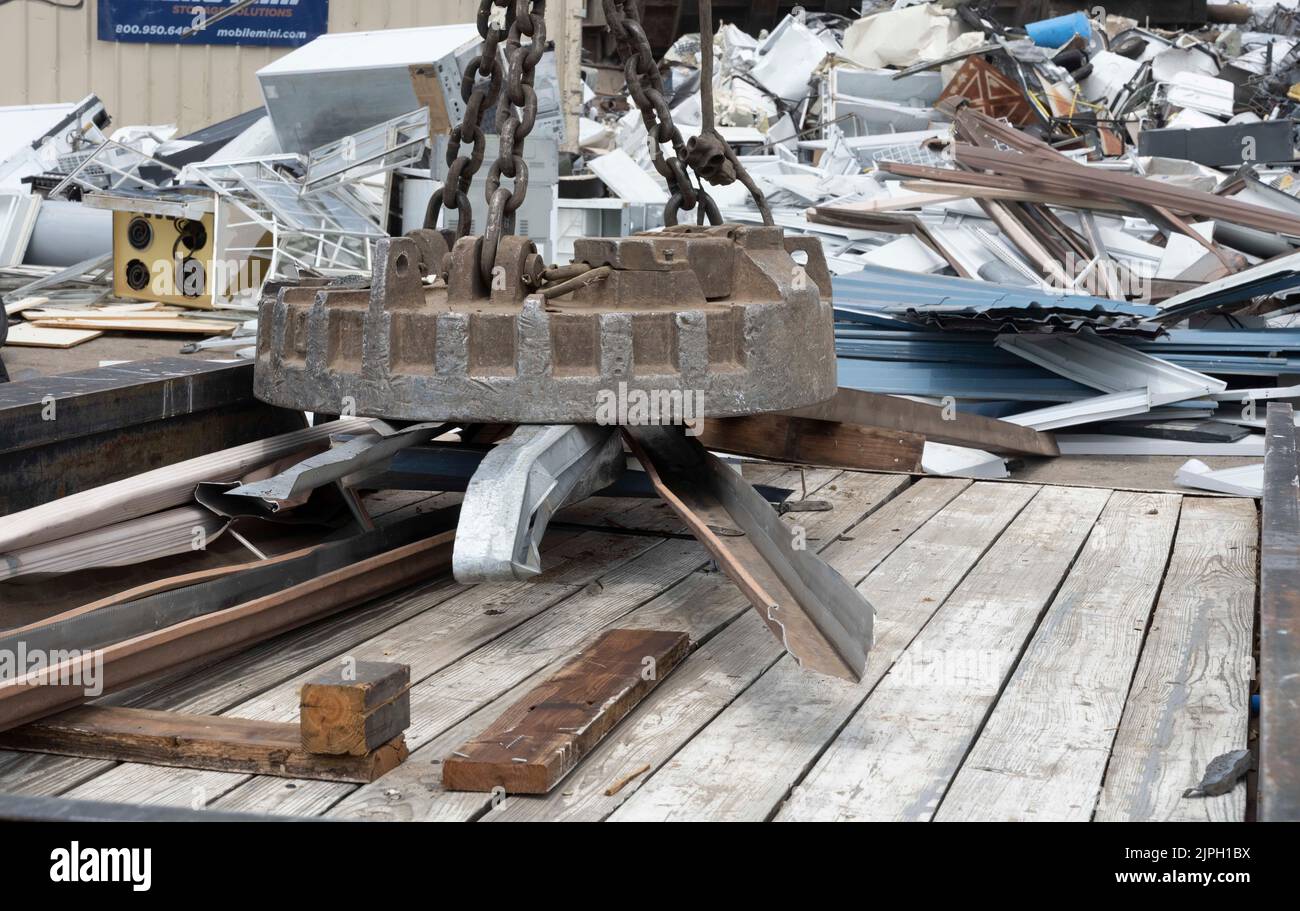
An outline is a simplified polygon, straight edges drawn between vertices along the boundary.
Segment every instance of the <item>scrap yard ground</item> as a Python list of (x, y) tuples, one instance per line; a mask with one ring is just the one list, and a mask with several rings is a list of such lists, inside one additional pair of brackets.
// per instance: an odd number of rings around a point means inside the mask
[[(408, 762), (366, 786), (18, 753), (0, 755), (0, 792), (277, 814), (395, 820), (886, 819), (1244, 820), (1251, 811), (1245, 786), (1218, 797), (1182, 798), (1216, 755), (1247, 747), (1258, 536), (1256, 502), (1246, 499), (749, 465), (746, 478), (801, 489), (834, 508), (785, 517), (804, 524), (811, 547), (866, 595), (879, 613), (867, 677), (857, 685), (801, 671), (663, 502), (594, 499), (566, 510), (546, 543), (546, 572), (538, 582), (464, 586), (445, 576), (257, 647), (236, 657), (105, 699), (108, 703), (278, 721), (295, 719), (302, 680), (345, 657), (408, 663), (412, 680)], [(694, 650), (570, 776), (545, 798), (450, 792), (442, 789), (440, 761), (607, 627), (687, 630)], [(386, 519), (452, 500), (385, 494)]]

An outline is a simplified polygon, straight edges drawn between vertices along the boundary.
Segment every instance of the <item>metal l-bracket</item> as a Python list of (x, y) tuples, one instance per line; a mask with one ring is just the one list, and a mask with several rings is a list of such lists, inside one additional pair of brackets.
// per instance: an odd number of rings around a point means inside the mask
[(460, 583), (524, 580), (541, 573), (539, 545), (552, 515), (564, 504), (578, 501), (613, 483), (624, 472), (625, 460), (621, 439), (613, 426), (583, 425), (521, 425), (486, 455), (470, 481), (465, 494), (453, 552), (453, 574)]
[(359, 436), (338, 444), (324, 452), (306, 459), (269, 478), (243, 484), (224, 492), (229, 496), (257, 497), (265, 501), (273, 511), (308, 494), (315, 488), (339, 481), (363, 469), (384, 462), (401, 449), (424, 443), (453, 426), (436, 422), (411, 425), (401, 430), (384, 434)]
[[(743, 593), (802, 668), (857, 682), (862, 677), (872, 643), (874, 610), (870, 603), (832, 568), (799, 544), (795, 529), (781, 521), (774, 509), (737, 473), (676, 427), (640, 426), (622, 428), (633, 451), (663, 499), (673, 508)], [(709, 526), (737, 527), (744, 535), (720, 537)]]

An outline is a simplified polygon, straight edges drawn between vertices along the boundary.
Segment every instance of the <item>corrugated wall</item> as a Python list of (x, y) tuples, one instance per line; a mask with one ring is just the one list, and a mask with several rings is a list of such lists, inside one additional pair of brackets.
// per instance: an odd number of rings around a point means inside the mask
[[(96, 39), (96, 0), (88, 0), (82, 9), (69, 10), (30, 0), (13, 0), (0, 6), (0, 105), (77, 101), (93, 91), (104, 101), (116, 125), (178, 123), (184, 133), (262, 104), (255, 72), (290, 49), (247, 46), (190, 46), (107, 42)], [(474, 22), (478, 0), (330, 0), (329, 31), (341, 32)], [(559, 48), (565, 46), (559, 28), (563, 3), (553, 3), (548, 10), (548, 32)]]

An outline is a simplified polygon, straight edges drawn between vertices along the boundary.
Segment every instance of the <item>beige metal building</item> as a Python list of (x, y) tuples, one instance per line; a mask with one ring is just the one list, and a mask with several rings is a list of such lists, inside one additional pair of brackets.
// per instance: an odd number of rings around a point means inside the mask
[[(275, 47), (147, 44), (97, 40), (97, 0), (86, 0), (80, 8), (61, 9), (39, 0), (12, 0), (0, 6), (0, 105), (77, 101), (93, 91), (104, 101), (116, 125), (176, 123), (184, 133), (261, 105), (262, 99), (254, 73), (261, 67), (292, 49)], [(478, 0), (329, 0), (329, 32), (341, 32), (474, 22)], [(570, 39), (580, 33), (581, 0), (563, 0), (548, 5), (548, 37), (555, 41), (562, 84), (574, 84), (564, 74)], [(566, 20), (576, 22), (567, 36), (561, 26)]]

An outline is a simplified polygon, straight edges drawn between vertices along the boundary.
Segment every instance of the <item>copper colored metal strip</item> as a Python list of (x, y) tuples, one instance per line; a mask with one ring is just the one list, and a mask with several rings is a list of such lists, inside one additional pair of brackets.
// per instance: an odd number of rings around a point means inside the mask
[(450, 568), (454, 531), (449, 531), (375, 556), (282, 591), (109, 646), (97, 652), (68, 659), (50, 668), (0, 683), (0, 731), (88, 701), (86, 686), (44, 682), (52, 679), (87, 680), (83, 668), (97, 673), (104, 692), (116, 691), (149, 678), (217, 655), (231, 653), (309, 622), (387, 594)]
[[(783, 523), (771, 507), (753, 488), (693, 439), (673, 427), (623, 427), (626, 439), (661, 497), (674, 509), (751, 603), (765, 623), (803, 669), (856, 682), (864, 673), (872, 640), (874, 609), (846, 580), (796, 541), (796, 529)], [(724, 524), (740, 529), (744, 534), (723, 539), (709, 526)]]

